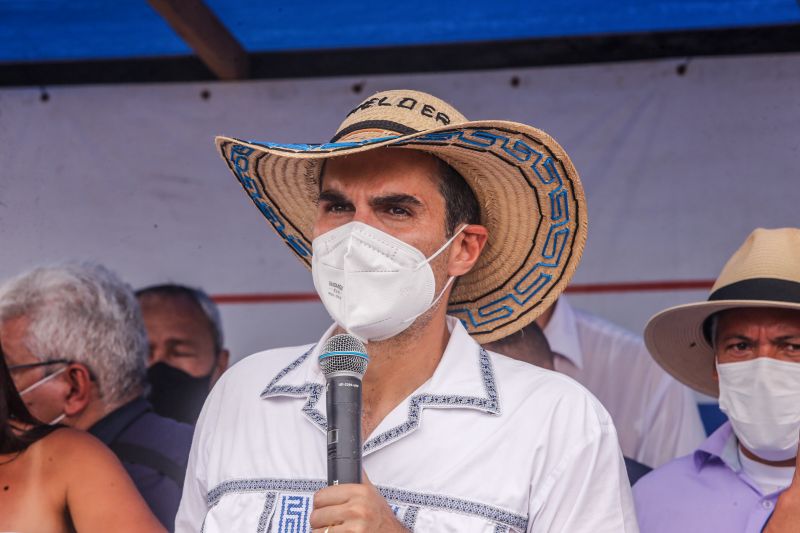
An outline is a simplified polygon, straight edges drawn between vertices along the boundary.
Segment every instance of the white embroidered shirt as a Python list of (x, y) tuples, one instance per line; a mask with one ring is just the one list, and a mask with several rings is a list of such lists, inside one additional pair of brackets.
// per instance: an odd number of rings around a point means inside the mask
[[(456, 319), (447, 318), (452, 335), (434, 375), (394, 409), (363, 444), (363, 467), (407, 529), (420, 532), (527, 532), (616, 533), (637, 531), (629, 485), (612, 421), (600, 403), (580, 385), (564, 376), (482, 350)], [(178, 533), (198, 532), (213, 533), (247, 532), (302, 533), (310, 531), (308, 523), (314, 492), (326, 485), (326, 442), (325, 381), (318, 365), (318, 353), (333, 328), (315, 346), (275, 349), (249, 356), (226, 372), (211, 392), (197, 424), (176, 529)]]

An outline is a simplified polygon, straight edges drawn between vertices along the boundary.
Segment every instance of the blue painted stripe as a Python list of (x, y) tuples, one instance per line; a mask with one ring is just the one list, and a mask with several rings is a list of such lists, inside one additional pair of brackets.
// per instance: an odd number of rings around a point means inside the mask
[(364, 359), (369, 359), (368, 355), (361, 352), (349, 351), (335, 351), (331, 352), (327, 352), (320, 355), (318, 359), (322, 359), (334, 356), (341, 355), (352, 355), (357, 356)]

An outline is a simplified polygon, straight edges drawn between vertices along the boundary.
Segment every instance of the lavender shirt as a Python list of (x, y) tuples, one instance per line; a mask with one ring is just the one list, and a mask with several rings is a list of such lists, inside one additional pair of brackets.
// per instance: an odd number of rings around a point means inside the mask
[(673, 460), (642, 478), (633, 488), (635, 504), (641, 533), (760, 533), (771, 515), (780, 491), (767, 495), (762, 494), (756, 484), (743, 473), (737, 451), (737, 441), (728, 422), (716, 431), (692, 454)]

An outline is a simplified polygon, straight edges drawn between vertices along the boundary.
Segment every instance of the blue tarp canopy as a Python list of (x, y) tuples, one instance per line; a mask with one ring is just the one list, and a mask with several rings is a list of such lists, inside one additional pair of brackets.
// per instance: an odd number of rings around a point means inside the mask
[[(800, 6), (796, 0), (619, 0), (523, 1), (489, 2), (485, 0), (374, 2), (343, 0), (332, 2), (300, 0), (284, 1), (205, 0), (206, 5), (248, 54), (300, 53), (318, 51), (491, 43), (496, 47), (511, 41), (568, 39), (666, 32), (710, 31), (743, 28), (763, 28), (800, 27)], [(192, 56), (193, 50), (147, 0), (0, 0), (0, 65), (109, 60), (124, 60)]]

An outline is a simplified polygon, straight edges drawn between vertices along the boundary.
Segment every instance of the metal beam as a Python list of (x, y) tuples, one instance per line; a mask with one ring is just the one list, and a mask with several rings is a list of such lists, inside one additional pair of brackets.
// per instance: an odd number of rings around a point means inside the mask
[(176, 32), (196, 53), (209, 69), (219, 78), (223, 80), (243, 79), (249, 77), (249, 58), (243, 47), (202, 0), (148, 0), (149, 4), (161, 15)]

